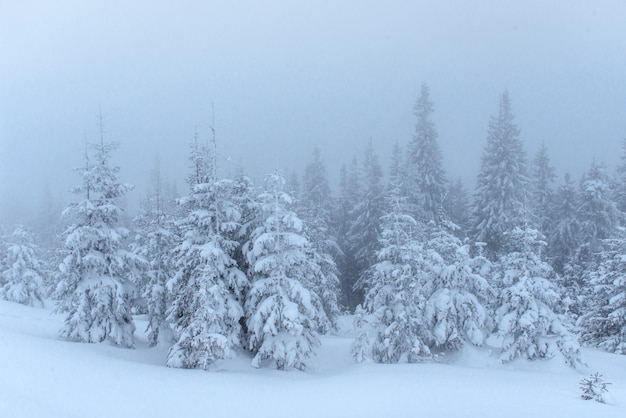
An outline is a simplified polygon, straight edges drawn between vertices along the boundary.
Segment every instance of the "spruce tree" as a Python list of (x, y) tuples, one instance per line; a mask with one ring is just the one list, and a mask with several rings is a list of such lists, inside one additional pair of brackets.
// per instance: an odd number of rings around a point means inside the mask
[(158, 165), (152, 173), (152, 186), (148, 196), (144, 199), (139, 210), (139, 214), (134, 221), (136, 229), (135, 248), (135, 253), (142, 257), (147, 261), (142, 273), (142, 278), (138, 285), (146, 311), (148, 322), (148, 340), (151, 346), (155, 346), (160, 341), (169, 343), (173, 338), (173, 331), (167, 318), (167, 310), (172, 300), (166, 283), (174, 276), (174, 258), (172, 253), (178, 240), (172, 215), (169, 211), (171, 207), (164, 195), (160, 171)]
[(498, 114), (490, 119), (487, 137), (487, 142), (481, 162), (480, 172), (478, 178), (473, 215), (473, 240), (486, 243), (486, 253), (488, 257), (494, 258), (507, 252), (509, 243), (506, 236), (526, 218), (527, 198), (527, 187), (526, 158), (520, 138), (520, 131), (515, 123), (508, 92), (504, 91), (500, 98), (500, 106)]
[(303, 178), (303, 187), (301, 205), (305, 227), (305, 234), (310, 242), (307, 251), (315, 271), (311, 272), (312, 281), (307, 285), (320, 298), (318, 302), (325, 317), (318, 320), (319, 331), (324, 333), (336, 326), (336, 320), (339, 314), (339, 285), (338, 270), (335, 260), (341, 256), (341, 250), (337, 242), (335, 233), (331, 228), (331, 214), (333, 206), (325, 165), (322, 161), (319, 149), (315, 148), (312, 162), (306, 166)]
[(191, 190), (190, 195), (179, 200), (186, 214), (179, 226), (183, 241), (174, 249), (176, 274), (167, 284), (172, 293), (172, 304), (168, 312), (168, 318), (174, 325), (176, 333), (176, 343), (169, 349), (167, 365), (173, 367), (209, 369), (219, 360), (229, 356), (232, 349), (241, 345), (241, 320), (244, 315), (242, 303), (249, 282), (234, 258), (239, 244), (235, 239), (240, 227), (241, 214), (234, 198), (238, 185), (235, 181), (227, 179), (219, 180), (216, 176), (216, 158), (215, 145), (211, 148), (196, 141), (193, 145), (191, 154), (192, 172), (188, 179)]
[(440, 222), (442, 199), (444, 195), (446, 182), (438, 140), (438, 135), (432, 120), (433, 104), (430, 99), (430, 90), (426, 84), (422, 84), (420, 96), (415, 103), (414, 111), (417, 118), (414, 136), (408, 147), (408, 167), (410, 198), (417, 210), (416, 216), (426, 222), (433, 221)]
[(597, 248), (601, 240), (609, 238), (615, 233), (615, 229), (618, 225), (620, 220), (620, 214), (616, 204), (613, 199), (613, 192), (611, 188), (611, 182), (604, 165), (599, 163), (594, 160), (588, 172), (584, 174), (580, 184), (580, 205), (578, 211), (578, 217), (581, 223), (582, 237), (584, 242), (591, 246), (592, 251)]
[(626, 233), (623, 229), (613, 238), (602, 240), (602, 250), (597, 253), (597, 267), (588, 270), (586, 278), (590, 299), (586, 305), (586, 310), (579, 320), (582, 330), (582, 338), (587, 344), (603, 348), (608, 351), (626, 355)]
[(349, 166), (343, 165), (340, 171), (340, 186), (339, 207), (334, 218), (333, 223), (337, 232), (339, 246), (341, 251), (338, 264), (340, 275), (340, 304), (350, 311), (354, 311), (356, 307), (362, 300), (362, 291), (359, 289), (355, 289), (355, 285), (359, 278), (359, 268), (355, 253), (357, 248), (351, 244), (349, 232), (353, 219), (354, 214), (353, 209), (357, 206), (361, 192), (361, 185), (359, 180), (357, 159), (354, 158)]
[(133, 335), (135, 327), (131, 312), (133, 287), (128, 274), (136, 269), (140, 260), (122, 247), (122, 242), (129, 232), (120, 225), (121, 209), (117, 204), (131, 187), (118, 181), (119, 167), (110, 167), (111, 153), (117, 148), (117, 144), (104, 141), (102, 119), (100, 115), (100, 142), (92, 146), (93, 157), (86, 156), (85, 166), (76, 170), (82, 176), (82, 185), (75, 188), (74, 192), (83, 196), (81, 201), (69, 205), (63, 215), (73, 222), (65, 231), (64, 258), (60, 266), (57, 294), (61, 299), (58, 310), (66, 313), (65, 325), (61, 332), (62, 337), (75, 341), (95, 343), (109, 339), (118, 346), (133, 347)]
[(578, 217), (578, 207), (579, 203), (578, 193), (572, 180), (569, 174), (566, 174), (562, 183), (557, 190), (555, 197), (555, 204), (551, 216), (551, 232), (548, 238), (548, 253), (554, 267), (558, 273), (563, 274), (565, 266), (572, 257), (574, 252), (581, 242), (582, 238), (581, 233), (581, 226)]
[(428, 344), (432, 350), (457, 351), (467, 344), (481, 346), (488, 335), (491, 324), (487, 308), (492, 301), (493, 291), (487, 280), (475, 271), (475, 261), (470, 257), (469, 246), (463, 245), (459, 239), (444, 229), (440, 228), (434, 231), (425, 246), (426, 250), (427, 281), (422, 284), (421, 291), (426, 299), (424, 317), (430, 337)]
[(367, 347), (369, 339), (364, 329), (353, 346), (353, 355), (357, 358), (364, 356), (370, 350), (374, 360), (383, 363), (412, 362), (422, 361), (430, 358), (431, 354), (427, 344), (430, 338), (424, 318), (425, 299), (421, 291), (428, 274), (425, 266), (424, 251), (416, 238), (418, 223), (410, 214), (407, 200), (401, 196), (400, 184), (392, 184), (387, 200), (388, 213), (381, 218), (382, 232), (380, 239), (380, 248), (376, 253), (376, 262), (362, 277), (358, 284), (366, 290), (365, 295), (364, 308), (372, 316), (371, 325), (376, 333), (371, 348)]
[(316, 319), (320, 314), (312, 303), (315, 297), (302, 283), (310, 283), (309, 271), (306, 251), (309, 244), (303, 234), (303, 223), (289, 207), (292, 198), (283, 191), (285, 182), (283, 177), (277, 173), (266, 177), (266, 190), (258, 197), (261, 207), (258, 227), (253, 230), (243, 250), (248, 262), (251, 287), (246, 297), (245, 306), (245, 319), (248, 332), (248, 348), (254, 355), (252, 362), (253, 367), (259, 367), (270, 364), (281, 370), (293, 368), (304, 369), (308, 358), (312, 355), (319, 342)]
[(519, 358), (529, 359), (550, 358), (560, 352), (566, 363), (573, 367), (580, 363), (580, 347), (576, 337), (567, 330), (558, 314), (564, 311), (559, 290), (555, 284), (556, 276), (551, 266), (542, 260), (542, 250), (545, 244), (538, 230), (528, 228), (515, 228), (511, 234), (516, 246), (512, 251), (500, 257), (495, 268), (494, 283), (500, 288), (500, 298), (496, 312), (496, 333), (501, 343), (500, 358), (504, 363)]
[[(380, 223), (384, 208), (384, 196), (382, 182), (382, 167), (370, 141), (366, 149), (362, 165), (362, 176), (364, 183), (357, 202), (350, 212), (351, 223), (348, 232), (348, 245), (350, 253), (354, 255), (356, 272), (359, 279), (376, 261), (376, 252), (380, 247), (381, 227)], [(362, 302), (362, 293), (355, 295), (359, 296), (358, 303)], [(358, 285), (354, 290), (359, 290)]]

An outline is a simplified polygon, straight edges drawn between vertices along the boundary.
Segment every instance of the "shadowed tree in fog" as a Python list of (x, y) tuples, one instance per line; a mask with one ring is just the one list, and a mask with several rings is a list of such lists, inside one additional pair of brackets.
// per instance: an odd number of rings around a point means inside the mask
[(433, 107), (428, 86), (422, 83), (420, 96), (415, 103), (414, 110), (417, 119), (414, 136), (409, 144), (407, 157), (408, 169), (407, 173), (409, 180), (407, 184), (411, 202), (416, 208), (417, 217), (427, 222), (431, 221), (440, 222), (441, 206), (446, 182), (438, 140), (438, 135), (432, 120)]
[(487, 136), (487, 143), (483, 153), (475, 198), (475, 203), (473, 213), (473, 239), (478, 242), (485, 242), (488, 256), (493, 257), (503, 253), (507, 250), (507, 235), (517, 226), (522, 225), (526, 216), (527, 200), (526, 192), (528, 181), (526, 171), (526, 158), (520, 138), (520, 131), (515, 123), (508, 92), (505, 91), (500, 97), (499, 114), (490, 118)]

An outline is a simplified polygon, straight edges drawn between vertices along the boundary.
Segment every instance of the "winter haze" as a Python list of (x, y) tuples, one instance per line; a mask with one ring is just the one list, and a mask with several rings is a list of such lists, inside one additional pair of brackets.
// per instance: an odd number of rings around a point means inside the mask
[(614, 168), (626, 130), (625, 106), (626, 30), (623, 23), (626, 12), (625, 1), (392, 1), (238, 2), (198, 1), (34, 1), (0, 0), (0, 221), (9, 232), (16, 221), (27, 221), (41, 209), (43, 194), (59, 195), (63, 205), (74, 198), (66, 192), (81, 181), (71, 168), (81, 165), (85, 142), (98, 140), (97, 112), (103, 109), (106, 139), (121, 143), (113, 161), (121, 167), (121, 180), (138, 186), (129, 198), (132, 207), (144, 191), (158, 154), (164, 177), (176, 182), (180, 193), (186, 193), (187, 155), (196, 130), (201, 138), (208, 139), (214, 103), (218, 149), (224, 175), (244, 168), (251, 177), (260, 179), (277, 166), (300, 175), (316, 144), (320, 149), (335, 190), (340, 165), (361, 154), (371, 137), (386, 172), (392, 143), (407, 144), (414, 132), (413, 106), (423, 82), (428, 83), (435, 106), (434, 118), (449, 179), (461, 176), (470, 193), (474, 188), (490, 115), (498, 111), (498, 95), (507, 88), (527, 154), (531, 157), (544, 141), (558, 173), (571, 172), (575, 178), (595, 159)]

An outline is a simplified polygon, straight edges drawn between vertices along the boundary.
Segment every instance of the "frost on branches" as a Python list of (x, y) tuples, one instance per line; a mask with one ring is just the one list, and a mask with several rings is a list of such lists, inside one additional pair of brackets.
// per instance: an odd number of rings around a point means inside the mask
[(34, 244), (32, 235), (22, 226), (18, 226), (10, 238), (10, 242), (0, 266), (0, 297), (6, 300), (32, 306), (43, 306), (44, 286), (44, 274), (42, 270), (41, 262), (37, 255), (38, 247)]
[(133, 347), (133, 335), (135, 327), (131, 313), (132, 288), (129, 276), (140, 261), (136, 256), (122, 248), (122, 240), (129, 232), (118, 225), (122, 211), (116, 203), (132, 187), (118, 182), (118, 167), (110, 167), (110, 156), (117, 144), (105, 143), (102, 137), (100, 143), (93, 146), (93, 161), (86, 156), (86, 166), (76, 170), (81, 175), (83, 184), (73, 191), (84, 196), (82, 201), (71, 204), (64, 212), (64, 216), (74, 222), (65, 230), (64, 258), (60, 265), (59, 282), (56, 293), (61, 299), (58, 309), (67, 314), (61, 335), (69, 340), (94, 343), (110, 339), (114, 344), (125, 347)]
[(495, 280), (502, 286), (499, 307), (497, 311), (497, 334), (501, 343), (501, 361), (506, 362), (519, 358), (533, 359), (554, 357), (559, 351), (566, 362), (573, 367), (580, 363), (580, 347), (576, 338), (566, 330), (555, 310), (559, 309), (561, 304), (558, 289), (553, 283), (555, 274), (551, 266), (541, 260), (541, 249), (545, 244), (540, 238), (539, 232), (533, 229), (522, 230), (517, 228), (510, 234), (514, 242), (519, 242), (521, 248), (501, 257), (496, 266)]
[(248, 347), (254, 355), (252, 362), (253, 367), (260, 367), (266, 364), (273, 364), (280, 370), (293, 368), (302, 369), (306, 368), (306, 361), (313, 353), (314, 348), (320, 343), (316, 330), (317, 326), (316, 319), (320, 314), (312, 303), (313, 295), (302, 283), (308, 281), (307, 276), (307, 257), (306, 250), (309, 242), (300, 234), (303, 228), (301, 220), (287, 207), (291, 202), (290, 196), (283, 192), (284, 180), (279, 174), (267, 176), (266, 183), (267, 191), (259, 196), (261, 207), (261, 220), (243, 249), (249, 266), (252, 285), (245, 302), (246, 322), (248, 333)]

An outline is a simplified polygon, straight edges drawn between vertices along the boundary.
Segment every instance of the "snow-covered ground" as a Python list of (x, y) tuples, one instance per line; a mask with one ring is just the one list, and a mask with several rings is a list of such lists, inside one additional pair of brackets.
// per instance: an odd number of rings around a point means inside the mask
[[(0, 300), (0, 417), (94, 418), (99, 417), (274, 417), (460, 417), (534, 417), (586, 417), (626, 417), (626, 357), (593, 350), (583, 351), (589, 368), (581, 371), (572, 370), (558, 360), (530, 362), (524, 361), (501, 365), (481, 351), (468, 350), (448, 362), (406, 365), (355, 364), (348, 352), (353, 337), (346, 331), (322, 339), (322, 345), (307, 372), (252, 369), (245, 354), (221, 363), (215, 372), (165, 368), (166, 348), (148, 348), (142, 333), (145, 323), (138, 319), (137, 348), (133, 350), (117, 348), (107, 343), (97, 344), (69, 343), (56, 337), (63, 320), (48, 309), (36, 309)], [(597, 370), (611, 383), (605, 404), (580, 399), (579, 381)]]

